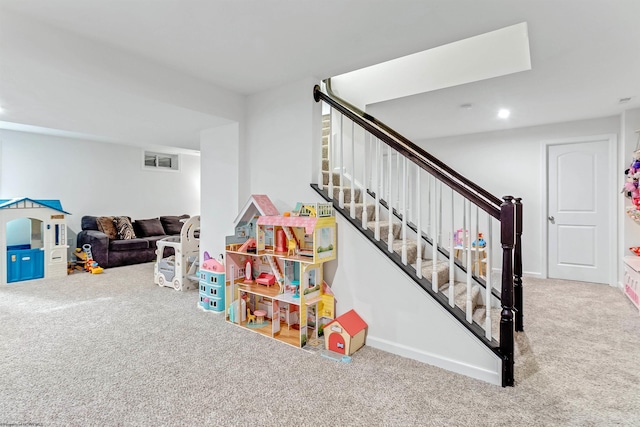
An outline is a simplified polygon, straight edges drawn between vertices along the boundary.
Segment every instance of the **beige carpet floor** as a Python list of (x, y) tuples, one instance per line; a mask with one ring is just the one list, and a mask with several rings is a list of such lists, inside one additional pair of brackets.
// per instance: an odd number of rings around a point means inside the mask
[(197, 310), (197, 291), (179, 292), (153, 285), (153, 264), (107, 269), (102, 275), (77, 273), (63, 279), (24, 282), (0, 287), (0, 425), (111, 426), (275, 426), (480, 426), (585, 426), (640, 425), (640, 315), (618, 288), (586, 283), (525, 279), (525, 332), (517, 334), (516, 387), (502, 388), (364, 346), (349, 364), (333, 362), (225, 323), (222, 316)]

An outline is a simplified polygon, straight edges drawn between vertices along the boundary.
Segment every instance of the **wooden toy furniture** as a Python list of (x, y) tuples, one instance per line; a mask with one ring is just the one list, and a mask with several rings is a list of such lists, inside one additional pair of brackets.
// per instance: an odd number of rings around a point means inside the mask
[(275, 275), (262, 272), (264, 273), (260, 273), (260, 274), (256, 280), (256, 283), (262, 284), (263, 285), (270, 286), (274, 284), (275, 282)]
[(267, 311), (265, 310), (256, 310), (255, 312), (254, 310), (254, 315), (257, 316), (257, 323), (261, 324), (264, 323), (264, 318), (267, 314)]
[(255, 314), (251, 314), (251, 312), (249, 308), (247, 308), (247, 323), (256, 323), (256, 316)]

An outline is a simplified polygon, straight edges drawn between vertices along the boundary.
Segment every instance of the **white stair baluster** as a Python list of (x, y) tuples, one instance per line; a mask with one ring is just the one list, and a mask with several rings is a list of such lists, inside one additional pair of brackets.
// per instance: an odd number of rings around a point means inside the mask
[(491, 243), (493, 234), (492, 233), (492, 219), (491, 215), (487, 215), (488, 219), (488, 226), (485, 251), (486, 256), (485, 275), (485, 306), (486, 310), (485, 327), (485, 336), (488, 340), (492, 340), (492, 323), (491, 319), (492, 297), (491, 267)]
[(350, 188), (351, 186), (350, 195), (350, 217), (355, 220), (355, 188), (356, 184), (355, 175), (355, 138), (354, 127), (355, 125), (352, 119), (351, 124), (351, 168), (350, 181), (351, 179)]
[(375, 225), (374, 236), (377, 241), (381, 240), (380, 239), (380, 200), (382, 192), (383, 184), (383, 160), (381, 142), (377, 137), (376, 140), (376, 187), (375, 198), (376, 196), (375, 205)]
[(480, 210), (476, 204), (475, 207), (476, 213), (475, 224), (476, 224), (474, 237), (474, 241), (476, 241), (476, 245), (474, 255), (474, 265), (476, 269), (476, 276), (479, 277), (481, 276), (480, 271), (481, 273), (480, 264), (480, 249), (478, 246), (480, 230), (479, 215)]
[(362, 208), (362, 228), (365, 229), (367, 228), (368, 217), (367, 208), (367, 189), (371, 186), (371, 182), (367, 178), (367, 163), (369, 160), (368, 154), (370, 154), (370, 136), (369, 132), (364, 131), (364, 144), (363, 167), (363, 179), (361, 188)]
[(451, 188), (451, 201), (450, 212), (451, 210), (450, 218), (451, 222), (450, 239), (449, 264), (449, 280), (448, 297), (449, 305), (453, 308), (455, 304), (454, 297), (455, 269), (455, 248), (454, 250), (455, 242), (454, 238), (455, 230), (455, 215), (454, 206), (455, 196), (455, 192)]
[(417, 222), (416, 226), (417, 232), (417, 246), (416, 269), (416, 274), (418, 278), (422, 278), (422, 239), (421, 216), (421, 181), (421, 171), (420, 167), (416, 165), (416, 196), (414, 201), (416, 212), (416, 218)]
[(433, 181), (433, 189), (435, 202), (433, 212), (434, 217), (433, 220), (433, 238), (431, 242), (433, 243), (432, 247), (431, 260), (432, 271), (430, 280), (436, 284), (434, 291), (440, 288), (440, 283), (438, 283), (438, 234), (440, 230), (440, 216), (441, 212), (438, 208), (440, 204), (440, 199), (442, 195), (440, 191), (440, 184), (434, 176)]
[(402, 204), (401, 208), (402, 220), (402, 261), (404, 265), (407, 265), (407, 216), (408, 212), (407, 207), (407, 159), (403, 155), (402, 166), (402, 180), (401, 184), (402, 190)]
[(333, 107), (331, 107), (330, 114), (330, 128), (328, 145), (327, 150), (328, 148), (328, 193), (332, 200), (334, 199), (334, 187), (333, 183), (334, 169), (333, 159), (334, 151), (335, 134), (333, 132)]
[(467, 271), (466, 282), (467, 287), (466, 291), (466, 318), (467, 322), (472, 323), (472, 309), (471, 305), (472, 285), (472, 263), (471, 244), (472, 240), (471, 227), (471, 202), (465, 199), (465, 203), (466, 207), (465, 212), (465, 218), (468, 218), (469, 227), (468, 240), (466, 247), (467, 254), (466, 259), (466, 267)]
[(392, 168), (392, 151), (391, 147), (388, 147), (388, 197), (387, 201), (388, 209), (388, 231), (387, 235), (388, 241), (388, 251), (393, 253), (393, 219), (392, 188), (394, 183), (392, 181), (393, 177)]
[(339, 148), (339, 206), (342, 210), (344, 207), (344, 152), (343, 117), (344, 117), (341, 113), (340, 117)]
[(435, 177), (432, 177), (430, 185), (430, 196), (431, 224), (430, 230), (432, 242), (432, 289), (434, 292), (438, 292), (437, 256), (437, 204), (436, 193), (437, 183)]
[[(318, 188), (322, 191), (324, 187), (323, 178), (323, 162), (324, 164), (323, 157), (323, 149), (324, 143), (323, 145), (324, 137), (324, 129), (323, 131), (324, 125), (324, 117), (322, 117), (322, 123), (321, 127), (322, 131), (321, 135), (320, 154), (319, 158), (320, 160), (320, 166), (318, 174)], [(325, 105), (324, 101), (320, 104), (323, 106)], [(329, 119), (330, 121), (330, 117), (329, 115)], [(330, 135), (330, 130), (329, 133)]]
[(429, 180), (429, 232), (431, 239), (432, 246), (431, 247), (431, 288), (434, 292), (438, 292), (438, 274), (435, 265), (435, 252), (437, 249), (435, 242), (434, 236), (436, 232), (436, 224), (434, 220), (436, 215), (435, 213), (436, 207), (436, 193), (434, 190), (436, 182), (435, 178), (432, 175)]
[(395, 172), (396, 180), (396, 200), (395, 202), (396, 212), (401, 213), (401, 209), (400, 200), (402, 190), (401, 189), (402, 184), (401, 179), (400, 157), (400, 153), (396, 151), (396, 174)]

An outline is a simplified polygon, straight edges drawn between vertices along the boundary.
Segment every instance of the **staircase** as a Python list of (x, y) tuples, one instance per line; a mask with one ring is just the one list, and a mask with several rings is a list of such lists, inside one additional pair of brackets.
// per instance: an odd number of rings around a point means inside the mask
[[(333, 202), (335, 209), (410, 277), (423, 288), (426, 294), (435, 299), (503, 361), (502, 385), (513, 386), (513, 331), (522, 329), (521, 255), (520, 244), (522, 206), (519, 199), (507, 197), (502, 201), (469, 181), (380, 122), (333, 95), (325, 94), (316, 86), (313, 97), (330, 105), (331, 113), (323, 116), (322, 163), (317, 183), (311, 186), (327, 200)], [(486, 247), (474, 247), (479, 232), (486, 236)], [(494, 270), (493, 259), (498, 259), (503, 252), (502, 270)], [(469, 236), (459, 241), (455, 241), (458, 236)]]

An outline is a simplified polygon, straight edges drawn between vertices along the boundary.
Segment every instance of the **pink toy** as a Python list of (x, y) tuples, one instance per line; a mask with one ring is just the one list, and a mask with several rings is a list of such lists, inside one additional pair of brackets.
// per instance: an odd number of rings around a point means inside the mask
[(264, 272), (260, 274), (256, 280), (256, 284), (257, 283), (268, 286), (273, 285), (275, 282), (275, 277), (273, 274), (265, 273)]
[(204, 260), (202, 268), (204, 270), (222, 273), (226, 272), (225, 271), (224, 265), (219, 261), (215, 259), (211, 258), (208, 252), (205, 251), (203, 255)]

